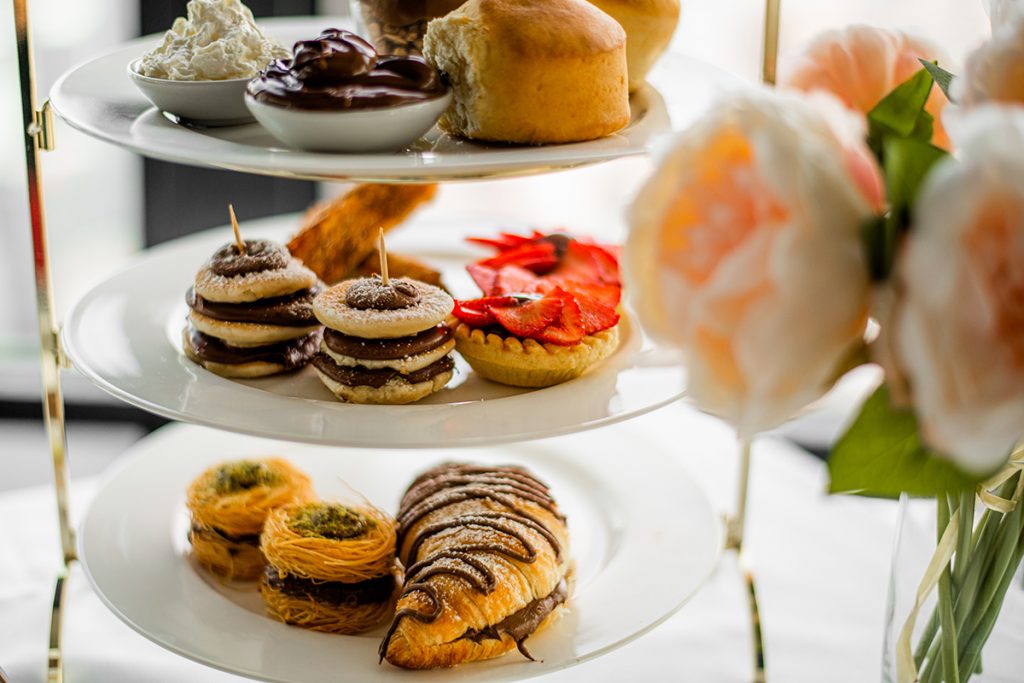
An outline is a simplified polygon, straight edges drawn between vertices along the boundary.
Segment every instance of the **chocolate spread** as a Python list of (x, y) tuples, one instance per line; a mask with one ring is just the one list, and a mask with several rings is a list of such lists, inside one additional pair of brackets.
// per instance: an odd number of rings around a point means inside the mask
[(326, 29), (317, 39), (297, 42), (294, 47), (292, 60), (276, 60), (247, 85), (247, 93), (260, 102), (288, 108), (308, 110), (331, 110), (386, 107), (433, 99), (448, 91), (437, 70), (418, 57), (379, 56), (370, 44), (355, 34), (344, 30)]
[[(426, 581), (433, 575), (451, 575), (466, 581), (472, 589), (487, 595), (497, 587), (497, 576), (479, 553), (500, 555), (525, 564), (535, 562), (539, 551), (526, 529), (536, 532), (560, 558), (562, 550), (557, 539), (541, 520), (523, 509), (521, 502), (529, 501), (561, 517), (546, 485), (520, 467), (482, 467), (449, 463), (434, 468), (415, 479), (403, 497), (397, 517), (399, 558), (407, 567), (403, 596), (416, 592), (426, 595), (432, 605), (432, 610), (423, 612), (410, 608), (399, 608), (379, 650), (381, 660), (386, 655), (389, 643), (402, 619), (408, 617), (424, 623), (431, 623), (440, 616), (443, 606), (436, 588)], [(547, 597), (536, 600), (499, 622), (480, 630), (467, 630), (463, 637), (479, 641), (508, 634), (524, 656), (532, 659), (523, 643), (549, 613), (567, 598), (567, 588), (563, 579)], [(490, 511), (453, 516), (421, 527), (410, 541), (409, 534), (416, 523), (431, 513), (473, 499), (487, 499), (495, 504)], [(491, 530), (485, 542), (479, 534), (465, 535), (469, 541), (437, 551), (421, 559), (419, 554), (425, 540), (454, 529)]]
[(395, 590), (396, 585), (395, 578), (390, 574), (357, 583), (323, 582), (299, 578), (291, 575), (282, 577), (275, 567), (268, 565), (265, 571), (264, 581), (267, 586), (289, 596), (301, 598), (308, 598), (333, 605), (357, 606), (382, 603), (388, 601)]
[(232, 365), (260, 361), (282, 365), (287, 371), (303, 366), (318, 347), (322, 338), (319, 330), (298, 339), (255, 347), (233, 347), (214, 337), (202, 333), (189, 326), (186, 335), (186, 340), (195, 356), (205, 361)]
[(313, 311), (312, 300), (320, 290), (319, 286), (285, 296), (265, 299), (244, 303), (227, 303), (210, 301), (198, 295), (190, 288), (186, 294), (186, 303), (193, 310), (208, 317), (224, 321), (242, 322), (297, 327), (313, 326), (319, 323)]
[(244, 254), (240, 253), (238, 246), (234, 243), (227, 244), (218, 249), (209, 260), (209, 268), (214, 274), (226, 277), (232, 277), (261, 271), (282, 269), (288, 266), (290, 255), (283, 245), (267, 240), (244, 240), (246, 249)]
[(393, 369), (368, 369), (361, 367), (347, 367), (338, 365), (331, 357), (322, 352), (317, 352), (312, 359), (312, 365), (335, 381), (346, 386), (368, 386), (379, 389), (393, 379), (403, 379), (409, 383), (414, 384), (431, 380), (436, 376), (453, 369), (455, 363), (449, 354), (430, 365), (423, 368), (407, 374), (403, 374)]
[(367, 339), (346, 335), (328, 328), (324, 331), (324, 341), (330, 350), (340, 355), (366, 360), (395, 360), (427, 353), (441, 347), (453, 337), (453, 331), (446, 324), (439, 325), (412, 336), (390, 339)]
[(206, 536), (209, 538), (218, 538), (233, 544), (255, 546), (259, 546), (260, 534), (256, 534), (235, 536), (229, 534), (220, 529), (210, 527), (206, 527), (194, 522), (191, 527), (191, 533), (196, 536)]
[(353, 281), (347, 286), (345, 302), (348, 307), (360, 310), (397, 310), (411, 307), (417, 303), (420, 297), (417, 288), (413, 283), (406, 280), (392, 280), (385, 285), (378, 275)]

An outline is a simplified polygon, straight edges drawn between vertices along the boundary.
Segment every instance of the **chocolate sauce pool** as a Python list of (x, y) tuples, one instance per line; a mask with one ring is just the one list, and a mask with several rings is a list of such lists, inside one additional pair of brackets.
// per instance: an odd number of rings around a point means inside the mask
[(380, 56), (367, 41), (346, 30), (326, 29), (317, 39), (297, 42), (294, 47), (292, 60), (276, 60), (248, 84), (247, 91), (256, 101), (288, 108), (307, 110), (330, 110), (388, 107), (427, 100), (442, 96), (447, 90), (437, 70), (418, 57)]

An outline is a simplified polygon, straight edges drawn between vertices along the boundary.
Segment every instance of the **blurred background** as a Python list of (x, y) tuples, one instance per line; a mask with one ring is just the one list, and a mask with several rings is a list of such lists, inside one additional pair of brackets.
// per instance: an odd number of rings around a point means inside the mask
[[(57, 119), (57, 151), (41, 155), (58, 317), (77, 296), (118, 268), (141, 248), (188, 233), (226, 223), (225, 204), (233, 201), (242, 220), (305, 209), (317, 197), (335, 195), (343, 188), (170, 165), (143, 159), (72, 130)], [(0, 8), (0, 148), (4, 161), (0, 169), (0, 283), (0, 375), (0, 491), (46, 481), (50, 472), (41, 421), (40, 385), (18, 89), (18, 78), (11, 7)], [(430, 211), (445, 215), (495, 210), (512, 221), (571, 225), (585, 231), (622, 235), (622, 210), (646, 172), (648, 161), (634, 159), (546, 177), (449, 186)], [(134, 36), (163, 31), (184, 11), (186, 0), (32, 0), (30, 4), (40, 101), (63, 71)], [(981, 0), (786, 0), (782, 4), (781, 69), (817, 32), (857, 22), (907, 30), (937, 40), (959, 61), (989, 33)], [(742, 79), (755, 82), (759, 75), (763, 6), (759, 0), (685, 0), (672, 50), (711, 64)], [(110, 399), (71, 372), (64, 373), (74, 475), (94, 474), (129, 444), (162, 421)], [(334, 17), (347, 14), (347, 0), (249, 0), (256, 17), (316, 13)]]

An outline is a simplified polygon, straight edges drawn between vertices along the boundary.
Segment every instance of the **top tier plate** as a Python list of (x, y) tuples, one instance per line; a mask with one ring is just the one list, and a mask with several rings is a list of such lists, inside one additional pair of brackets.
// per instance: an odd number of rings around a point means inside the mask
[[(218, 128), (187, 127), (174, 122), (154, 108), (127, 78), (127, 65), (159, 42), (160, 35), (140, 38), (72, 69), (60, 78), (50, 93), (51, 103), (60, 117), (76, 129), (149, 157), (185, 164), (291, 178), (393, 182), (423, 182), (525, 175), (581, 166), (648, 153), (657, 136), (683, 127), (704, 110), (716, 93), (739, 85), (738, 79), (713, 66), (676, 54), (668, 54), (650, 76), (651, 83), (631, 98), (632, 121), (621, 133), (585, 143), (531, 147), (477, 144), (453, 138), (435, 129), (403, 152), (384, 154), (334, 154), (297, 151), (284, 147), (257, 124)], [(325, 27), (350, 25), (350, 21), (327, 17), (306, 17), (261, 21), (267, 32), (287, 44), (316, 35)]]

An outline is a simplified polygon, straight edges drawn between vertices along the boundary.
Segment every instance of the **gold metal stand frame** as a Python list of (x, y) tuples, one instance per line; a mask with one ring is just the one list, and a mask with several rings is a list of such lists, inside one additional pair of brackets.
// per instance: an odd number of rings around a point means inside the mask
[(27, 0), (13, 0), (14, 20), (17, 46), (31, 231), (42, 371), (44, 419), (51, 449), (63, 565), (55, 588), (50, 629), (47, 679), (49, 683), (63, 683), (63, 662), (61, 644), (61, 628), (65, 578), (70, 564), (76, 559), (74, 533), (70, 523), (68, 505), (68, 480), (65, 457), (66, 451), (64, 408), (60, 378), (61, 356), (54, 314), (42, 192), (42, 180), (39, 165), (39, 150), (53, 150), (52, 116), (48, 101), (39, 109), (36, 105), (34, 70), (28, 19)]
[[(28, 0), (12, 0), (17, 47), (32, 242), (37, 314), (41, 354), (44, 420), (51, 450), (63, 566), (56, 580), (51, 615), (47, 669), (47, 683), (63, 683), (62, 629), (66, 581), (70, 567), (77, 558), (74, 532), (69, 515), (64, 404), (61, 387), (60, 370), (63, 363), (54, 311), (38, 152), (54, 150), (52, 115), (48, 100), (39, 108), (36, 103), (34, 70), (28, 18)], [(727, 520), (727, 548), (737, 552), (738, 564), (747, 588), (754, 646), (754, 683), (765, 683), (764, 647), (754, 578), (743, 552), (743, 532), (745, 523), (750, 461), (750, 441), (743, 441), (737, 510), (735, 515)], [(764, 84), (775, 85), (781, 0), (766, 0), (762, 72)], [(0, 668), (0, 683), (7, 683), (6, 675)]]

